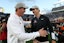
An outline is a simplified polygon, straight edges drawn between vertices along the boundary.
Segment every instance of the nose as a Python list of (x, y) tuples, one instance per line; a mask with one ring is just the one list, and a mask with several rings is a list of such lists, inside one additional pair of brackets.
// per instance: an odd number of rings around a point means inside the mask
[(33, 11), (33, 13), (34, 13), (34, 12)]

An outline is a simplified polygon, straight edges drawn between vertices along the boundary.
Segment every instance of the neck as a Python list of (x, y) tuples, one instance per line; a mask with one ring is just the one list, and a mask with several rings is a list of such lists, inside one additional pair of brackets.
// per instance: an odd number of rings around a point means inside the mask
[(38, 19), (40, 17), (40, 13), (39, 13), (35, 15)]

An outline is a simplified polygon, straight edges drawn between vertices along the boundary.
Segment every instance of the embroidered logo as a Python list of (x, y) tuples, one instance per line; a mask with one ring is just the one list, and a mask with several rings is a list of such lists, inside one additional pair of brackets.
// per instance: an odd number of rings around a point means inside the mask
[(43, 18), (40, 20), (45, 20)]
[(37, 23), (36, 19), (35, 21), (34, 19), (34, 23)]

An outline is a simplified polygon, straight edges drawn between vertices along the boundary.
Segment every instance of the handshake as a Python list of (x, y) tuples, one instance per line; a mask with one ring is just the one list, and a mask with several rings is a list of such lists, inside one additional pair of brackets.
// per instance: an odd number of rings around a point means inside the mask
[(41, 29), (38, 31), (40, 35), (40, 36), (45, 37), (46, 37), (47, 34), (48, 36), (48, 32), (46, 30), (45, 31), (43, 27), (42, 29)]

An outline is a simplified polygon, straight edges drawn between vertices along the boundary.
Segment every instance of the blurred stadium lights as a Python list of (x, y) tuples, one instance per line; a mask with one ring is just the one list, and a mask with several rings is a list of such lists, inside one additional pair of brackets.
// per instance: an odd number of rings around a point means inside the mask
[(2, 7), (0, 7), (0, 12), (4, 12), (4, 8)]

